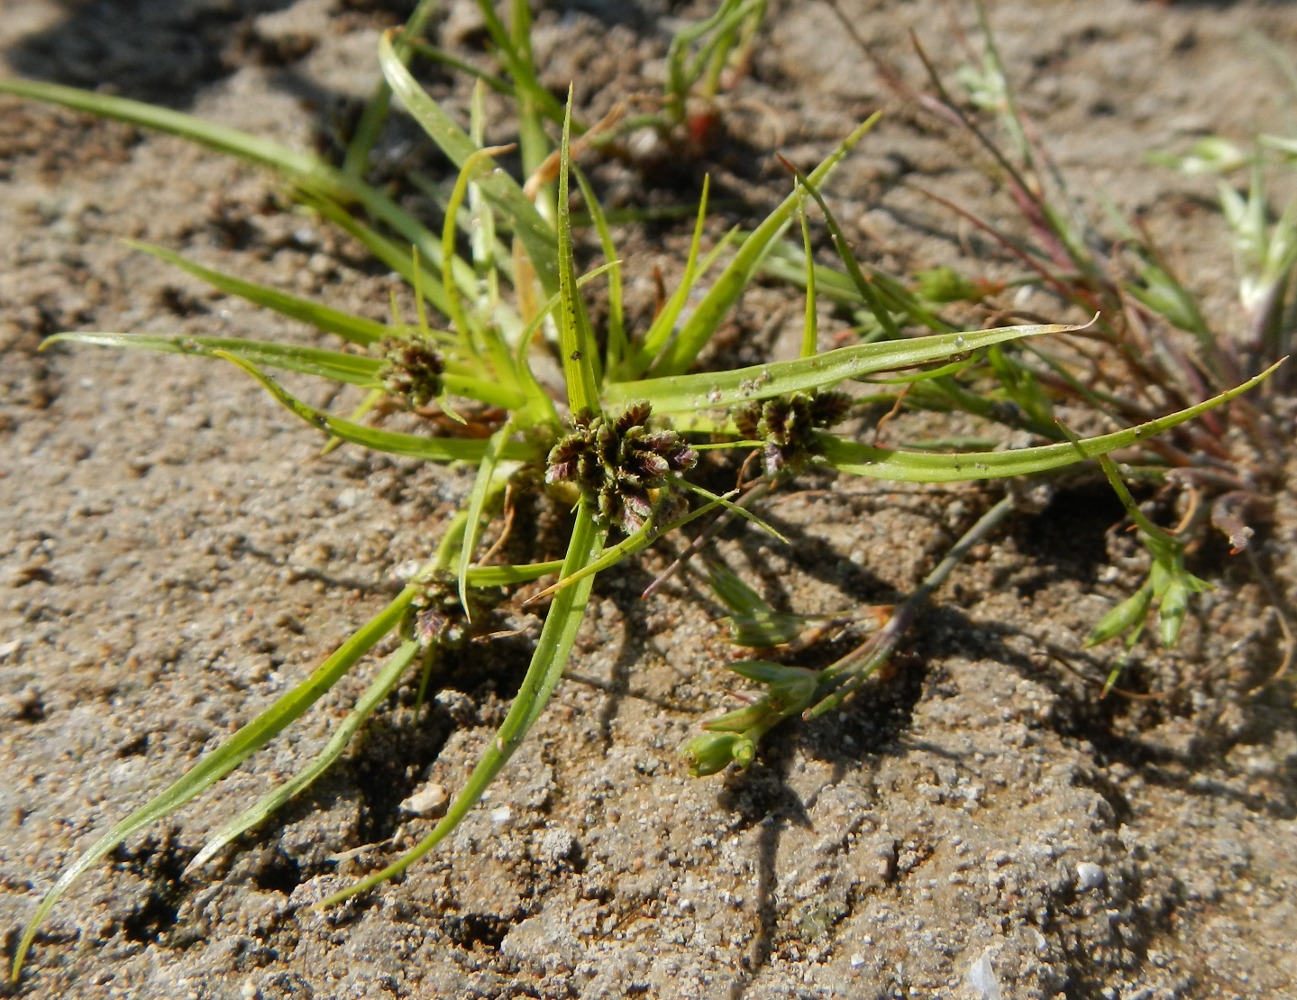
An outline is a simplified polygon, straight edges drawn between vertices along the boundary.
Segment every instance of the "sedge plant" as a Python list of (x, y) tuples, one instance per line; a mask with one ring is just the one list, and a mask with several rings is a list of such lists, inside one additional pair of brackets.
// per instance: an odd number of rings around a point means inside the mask
[[(761, 526), (751, 480), (722, 495), (704, 488), (699, 471), (716, 451), (755, 452), (765, 486), (779, 486), (812, 465), (848, 475), (917, 483), (952, 483), (1032, 476), (1134, 446), (1192, 420), (1254, 388), (1272, 369), (1167, 415), (1154, 415), (1109, 433), (1009, 450), (899, 450), (861, 441), (850, 423), (859, 403), (844, 387), (891, 372), (921, 389), (980, 406), (976, 392), (953, 376), (983, 353), (1082, 328), (1049, 324), (935, 331), (819, 350), (816, 269), (804, 238), (806, 317), (799, 358), (741, 368), (700, 370), (700, 355), (794, 222), (809, 230), (808, 214), (835, 165), (870, 131), (875, 118), (862, 125), (813, 171), (791, 179), (788, 196), (749, 232), (704, 251), (705, 187), (681, 280), (646, 329), (631, 331), (621, 308), (622, 263), (592, 187), (576, 169), (569, 97), (555, 140), (545, 127), (554, 101), (540, 96), (526, 40), (527, 5), (514, 3), (512, 24), (500, 28), (502, 74), (515, 98), (528, 185), (498, 166), (503, 148), (487, 146), (480, 98), (465, 129), (423, 90), (408, 66), (417, 49), (392, 32), (379, 43), (381, 116), (393, 96), (458, 170), (437, 229), (364, 180), (367, 151), (360, 149), (343, 168), (245, 133), (130, 100), (29, 81), (0, 80), (0, 90), (180, 135), (272, 170), (304, 205), (346, 230), (411, 286), (417, 315), (379, 323), (202, 266), (162, 247), (140, 247), (223, 290), (311, 325), (343, 346), (301, 346), (258, 339), (104, 331), (59, 333), (47, 343), (161, 351), (205, 359), (234, 377), (250, 377), (332, 446), (346, 445), (476, 469), (466, 502), (403, 589), (317, 668), (150, 800), (104, 832), (54, 881), (20, 936), (10, 974), (16, 981), (44, 919), (80, 876), (119, 844), (210, 788), (305, 714), (343, 675), (364, 670), (369, 685), (314, 761), (217, 829), (193, 862), (200, 866), (300, 792), (343, 754), (349, 740), (404, 678), (450, 656), (488, 618), (482, 608), (501, 597), (549, 603), (526, 673), (503, 721), (443, 816), (412, 849), (317, 906), (334, 905), (399, 874), (442, 842), (474, 808), (543, 712), (566, 666), (598, 576), (688, 523), (707, 517), (746, 518)], [(766, 691), (754, 704), (713, 723), (685, 752), (696, 774), (751, 762), (760, 738), (782, 719), (838, 704), (873, 667), (864, 654), (816, 675), (759, 661), (738, 668)], [(561, 560), (495, 562), (513, 491), (541, 491), (566, 516)], [(317, 409), (279, 383), (275, 370), (362, 389), (365, 399), (346, 415)], [(578, 269), (571, 208), (578, 187), (607, 260), (591, 269)], [(609, 319), (597, 330), (585, 303), (592, 285), (604, 285)], [(958, 560), (958, 551), (925, 582), (908, 615)], [(909, 620), (903, 610), (879, 632), (892, 646)], [(727, 30), (738, 31), (761, 5), (737, 4)], [(768, 638), (776, 622), (749, 609), (750, 631)], [(1006, 499), (980, 529), (982, 538), (1013, 509)], [(546, 383), (544, 358), (558, 359), (562, 381)], [(375, 665), (372, 652), (393, 636), (396, 649)], [(409, 417), (395, 430), (382, 417), (397, 410)], [(752, 596), (731, 586), (736, 613)], [(892, 316), (884, 301), (874, 315)]]

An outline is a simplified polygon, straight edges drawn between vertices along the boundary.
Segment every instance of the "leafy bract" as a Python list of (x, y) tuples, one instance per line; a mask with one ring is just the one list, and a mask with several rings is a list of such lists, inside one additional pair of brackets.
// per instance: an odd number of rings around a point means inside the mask
[(725, 371), (643, 379), (636, 382), (616, 382), (604, 386), (603, 395), (605, 405), (617, 408), (637, 398), (649, 399), (657, 412), (678, 413), (717, 408), (829, 386), (841, 381), (946, 360), (983, 347), (1033, 336), (1074, 332), (1085, 328), (1073, 325), (1030, 325), (954, 334), (938, 334), (910, 339), (857, 345), (802, 358)]
[(1132, 445), (1194, 418), (1254, 388), (1277, 370), (1282, 361), (1238, 386), (1194, 406), (1140, 425), (1108, 434), (1071, 442), (1005, 451), (945, 454), (891, 450), (843, 440), (824, 434), (820, 435), (824, 459), (839, 471), (868, 477), (911, 482), (952, 482), (1031, 475), (1074, 464), (1080, 459), (1093, 458)]

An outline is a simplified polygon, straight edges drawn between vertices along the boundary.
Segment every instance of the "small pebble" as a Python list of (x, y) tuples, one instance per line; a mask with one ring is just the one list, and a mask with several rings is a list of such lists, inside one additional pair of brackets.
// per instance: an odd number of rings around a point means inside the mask
[(1090, 891), (1104, 886), (1106, 882), (1106, 873), (1103, 868), (1096, 864), (1089, 862), (1079, 862), (1076, 867), (1076, 873), (1078, 886), (1081, 891)]
[(422, 817), (437, 816), (444, 813), (449, 797), (445, 788), (439, 784), (433, 783), (425, 786), (401, 802), (399, 808), (403, 812)]
[(991, 962), (991, 949), (986, 949), (968, 969), (965, 975), (966, 984), (976, 993), (980, 1000), (1001, 1000), (1002, 994), (999, 982)]

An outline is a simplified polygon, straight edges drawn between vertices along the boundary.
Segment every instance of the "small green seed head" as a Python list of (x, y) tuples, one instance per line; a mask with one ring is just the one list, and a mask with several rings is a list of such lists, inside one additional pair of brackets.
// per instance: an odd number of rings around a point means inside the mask
[(441, 394), (444, 363), (441, 355), (430, 341), (420, 337), (407, 340), (392, 340), (385, 342), (384, 365), (379, 374), (383, 389), (390, 394), (401, 399), (413, 410), (427, 405)]
[(705, 776), (718, 773), (732, 763), (736, 763), (741, 767), (747, 767), (755, 757), (755, 747), (752, 740), (740, 733), (727, 732), (717, 733), (708, 732), (692, 739), (681, 748), (680, 753), (685, 759), (692, 776)]
[[(401, 629), (403, 637), (416, 640), (426, 647), (456, 648), (462, 645), (469, 636), (470, 628), (468, 617), (462, 604), (455, 578), (450, 573), (440, 572), (425, 581), (411, 602)], [(479, 610), (476, 601), (470, 600), (474, 616)], [(469, 591), (470, 597), (478, 596), (477, 591)]]

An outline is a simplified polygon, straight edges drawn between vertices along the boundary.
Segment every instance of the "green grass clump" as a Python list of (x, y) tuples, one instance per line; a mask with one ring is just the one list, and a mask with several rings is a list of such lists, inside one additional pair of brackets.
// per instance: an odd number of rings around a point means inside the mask
[[(581, 128), (566, 105), (540, 86), (530, 52), (527, 5), (514, 2), (508, 24), (483, 3), (501, 74), (482, 74), (467, 129), (428, 96), (407, 67), (425, 49), (410, 32), (385, 36), (378, 51), (384, 78), (342, 167), (190, 116), (117, 98), (27, 81), (0, 81), (0, 89), (173, 133), (275, 170), (301, 202), (350, 233), (411, 286), (418, 316), (382, 324), (199, 266), (161, 247), (140, 247), (216, 286), (342, 339), (342, 349), (219, 337), (91, 332), (61, 333), (47, 342), (162, 351), (208, 358), (254, 380), (327, 440), (476, 469), (472, 490), (426, 563), (395, 598), (312, 673), (147, 803), (108, 830), (62, 873), (21, 935), (11, 973), (16, 980), (43, 919), (81, 874), (133, 834), (188, 802), (256, 753), (392, 634), (400, 641), (322, 752), (296, 775), (218, 829), (193, 862), (201, 865), (304, 788), (341, 755), (351, 737), (406, 675), (449, 655), (486, 617), (474, 609), (547, 577), (549, 606), (524, 679), (502, 725), (442, 818), (420, 843), (382, 869), (319, 904), (332, 905), (400, 873), (442, 841), (473, 808), (536, 723), (564, 670), (597, 576), (702, 516), (758, 519), (756, 501), (811, 467), (894, 481), (945, 483), (1031, 476), (1146, 443), (1255, 387), (1273, 368), (1160, 416), (1139, 411), (1121, 431), (1072, 439), (1053, 422), (1049, 388), (1007, 348), (1061, 333), (1094, 335), (1094, 326), (1042, 324), (963, 330), (947, 325), (901, 281), (864, 269), (852, 255), (820, 191), (835, 167), (870, 130), (866, 121), (811, 173), (792, 177), (788, 197), (750, 231), (704, 252), (705, 187), (681, 280), (646, 329), (629, 330), (621, 299), (622, 268), (604, 212), (572, 156)], [(919, 608), (973, 544), (989, 535), (1015, 508), (1008, 496), (994, 506), (865, 646), (820, 672), (753, 659), (732, 668), (763, 690), (748, 706), (719, 717), (683, 749), (691, 771), (702, 775), (753, 761), (761, 737), (786, 717), (818, 714), (841, 703), (890, 653)], [(763, 267), (794, 268), (806, 290), (806, 318), (799, 358), (741, 368), (700, 371), (699, 360), (723, 322)], [(991, 418), (1041, 434), (1040, 445), (1005, 451), (994, 442), (969, 450), (893, 449), (860, 441), (853, 429), (862, 407), (897, 386), (917, 399)], [(443, 203), (439, 230), (364, 179), (370, 150), (393, 95), (459, 172)], [(724, 68), (745, 50), (766, 12), (764, 3), (725, 2), (713, 19), (683, 31), (671, 51), (670, 85), (663, 102), (666, 126), (687, 125), (690, 101), (713, 98)], [(491, 561), (514, 490), (540, 490), (569, 514), (562, 560), (501, 564)], [(737, 637), (757, 647), (797, 635), (799, 622), (774, 613), (742, 582), (717, 573), (714, 584), (733, 611)], [(504, 148), (486, 146), (482, 92), (491, 85), (512, 96), (526, 182), (499, 167)], [(365, 401), (347, 416), (318, 410), (279, 384), (271, 369), (302, 374), (365, 390)], [(820, 352), (816, 309), (821, 291), (864, 309), (865, 343)], [(752, 453), (759, 474), (721, 495), (704, 488), (701, 474), (716, 452)], [(571, 207), (579, 187), (606, 261), (583, 274), (577, 269)], [(831, 273), (812, 262), (809, 211), (819, 206), (845, 270)], [(609, 319), (596, 330), (585, 301), (592, 284), (603, 284)], [(425, 423), (391, 430), (373, 417), (398, 409)], [(546, 385), (542, 371), (556, 359), (562, 384)], [(801, 252), (783, 239), (795, 222), (803, 233)], [(865, 402), (842, 387), (874, 381)], [(1068, 386), (1081, 380), (1061, 367), (1049, 369)], [(418, 30), (429, 9), (424, 2), (410, 22)]]

